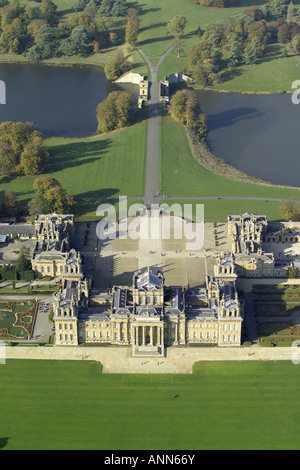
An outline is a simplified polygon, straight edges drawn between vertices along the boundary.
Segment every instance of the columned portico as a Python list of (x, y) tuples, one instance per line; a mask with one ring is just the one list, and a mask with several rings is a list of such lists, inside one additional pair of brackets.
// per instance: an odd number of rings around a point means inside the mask
[(132, 325), (133, 330), (132, 339), (133, 337), (132, 350), (132, 355), (135, 356), (155, 356), (164, 354), (164, 345), (163, 324), (162, 322), (155, 324), (140, 322)]

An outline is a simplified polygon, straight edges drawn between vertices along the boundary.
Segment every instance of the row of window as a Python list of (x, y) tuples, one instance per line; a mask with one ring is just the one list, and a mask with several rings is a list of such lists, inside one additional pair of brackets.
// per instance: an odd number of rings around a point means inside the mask
[(63, 324), (59, 323), (59, 330), (63, 330), (61, 329), (67, 330), (69, 328), (71, 330), (73, 330), (73, 325), (72, 323), (68, 324), (68, 323)]
[[(187, 332), (187, 340), (192, 339), (194, 340), (211, 339), (217, 339), (217, 332), (215, 331), (212, 336), (210, 332), (206, 332), (206, 335), (202, 332), (199, 333), (194, 331), (191, 339), (189, 334)], [(222, 338), (223, 342), (238, 342), (238, 335), (223, 335)], [(73, 341), (73, 334), (67, 335), (59, 334), (59, 341)], [(97, 334), (94, 330), (92, 335), (87, 331), (86, 339), (98, 339)], [(99, 339), (105, 339), (110, 340), (110, 332), (106, 332), (106, 339), (104, 336), (102, 331), (100, 331)], [(125, 335), (121, 333), (121, 341), (125, 341)], [(118, 335), (119, 334), (115, 333), (114, 338), (116, 340), (118, 340)], [(182, 339), (181, 334), (179, 334), (179, 340)], [(83, 333), (80, 334), (81, 340), (83, 337)], [(130, 334), (128, 339), (132, 339)], [(172, 340), (174, 340), (174, 336), (172, 334)]]
[(232, 331), (234, 328), (234, 331), (238, 331), (238, 326), (237, 324), (231, 325), (233, 324), (224, 324), (223, 327), (223, 331), (227, 331), (228, 328), (228, 331)]
[(68, 341), (66, 342), (71, 341), (72, 343), (73, 339), (73, 335), (71, 333), (70, 335), (64, 334), (66, 335), (61, 334), (59, 335), (59, 339), (60, 343), (62, 341)]
[[(192, 338), (190, 337), (190, 333), (188, 332), (186, 336), (188, 340), (189, 339), (208, 339), (217, 339), (217, 331), (214, 331), (212, 336), (210, 331), (206, 332), (206, 335), (205, 336), (203, 331), (199, 332), (194, 331), (192, 335)], [(180, 339), (181, 339), (180, 335), (179, 338)]]

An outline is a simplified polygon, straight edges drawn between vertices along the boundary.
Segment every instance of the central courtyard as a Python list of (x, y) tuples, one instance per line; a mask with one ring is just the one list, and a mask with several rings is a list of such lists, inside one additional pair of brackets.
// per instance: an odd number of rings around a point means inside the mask
[[(127, 230), (125, 234), (122, 229), (122, 221), (113, 228), (111, 233), (112, 239), (100, 240), (97, 235), (97, 222), (76, 224), (74, 244), (81, 252), (86, 273), (93, 276), (93, 287), (106, 289), (116, 285), (126, 286), (131, 285), (133, 275), (135, 271), (149, 267), (155, 270), (160, 270), (164, 273), (166, 286), (200, 287), (205, 285), (206, 274), (210, 273), (215, 261), (215, 257), (221, 252), (230, 251), (230, 243), (227, 238), (227, 223), (218, 224), (208, 223), (203, 224), (204, 245), (196, 249), (187, 249), (189, 241), (185, 236), (184, 225), (183, 221), (182, 238), (177, 238), (176, 232), (174, 228), (174, 218), (171, 222), (170, 237), (162, 225), (160, 220), (158, 228), (158, 238), (151, 237), (149, 225), (149, 237), (134, 239), (134, 234)], [(215, 234), (216, 230), (218, 234), (218, 245), (215, 244)], [(190, 229), (195, 231), (195, 224), (191, 224)], [(88, 229), (88, 236), (84, 243), (85, 234)], [(128, 225), (135, 222), (133, 218)]]

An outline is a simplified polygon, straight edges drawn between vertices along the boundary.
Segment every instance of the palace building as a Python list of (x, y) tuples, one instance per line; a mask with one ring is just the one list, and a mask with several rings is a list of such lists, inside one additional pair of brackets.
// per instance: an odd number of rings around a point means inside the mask
[(236, 284), (239, 278), (249, 277), (287, 277), (288, 270), (295, 262), (285, 259), (277, 260), (272, 252), (265, 253), (262, 246), (263, 242), (290, 240), (298, 241), (298, 232), (292, 229), (274, 230), (270, 229), (266, 217), (247, 214), (228, 217), (228, 233), (232, 248), (229, 253), (221, 253), (216, 257), (214, 267), (210, 275), (206, 272), (206, 281), (204, 287), (196, 288), (166, 285), (164, 275), (159, 269), (148, 268), (134, 272), (131, 285), (125, 286), (114, 286), (109, 289), (96, 289), (92, 287), (92, 279), (84, 275), (80, 253), (70, 247), (74, 230), (73, 215), (62, 215), (53, 214), (37, 216), (35, 223), (37, 241), (32, 259), (32, 267), (37, 274), (60, 278), (60, 289), (53, 294), (53, 306), (55, 330), (55, 345), (74, 346), (84, 343), (106, 343), (112, 345), (125, 345), (130, 347), (132, 356), (163, 356), (166, 347), (173, 345), (202, 344), (210, 344), (218, 346), (240, 346), (242, 341), (242, 327), (244, 316), (244, 303), (239, 297)]
[(45, 215), (37, 215), (35, 221), (35, 235), (36, 241), (31, 262), (32, 268), (36, 275), (56, 277), (63, 276), (66, 278), (79, 278), (83, 277), (82, 268), (81, 254), (70, 248), (71, 244), (71, 240), (74, 232), (74, 215), (69, 215), (47, 214)]
[(221, 346), (240, 346), (243, 316), (243, 306), (238, 297), (235, 282), (207, 276), (206, 288), (196, 289), (185, 289), (181, 287), (165, 287), (163, 273), (148, 269), (134, 273), (132, 286), (115, 286), (111, 290), (98, 292), (89, 288), (88, 281), (65, 281), (62, 287), (53, 297), (54, 317), (56, 337), (56, 345), (73, 345), (81, 343), (107, 343), (117, 345), (130, 345), (133, 356), (146, 355), (163, 355), (166, 346), (193, 343), (211, 343)]

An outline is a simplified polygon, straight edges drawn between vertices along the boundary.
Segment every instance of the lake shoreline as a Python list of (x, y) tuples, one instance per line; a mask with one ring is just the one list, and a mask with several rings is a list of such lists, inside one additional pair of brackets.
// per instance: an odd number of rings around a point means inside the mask
[(239, 182), (255, 184), (281, 189), (287, 189), (300, 190), (300, 187), (288, 185), (279, 185), (251, 175), (243, 171), (224, 162), (224, 160), (213, 154), (205, 141), (201, 141), (195, 133), (184, 126), (186, 131), (187, 137), (191, 150), (193, 156), (200, 165), (216, 174), (225, 178), (228, 178), (234, 181)]

